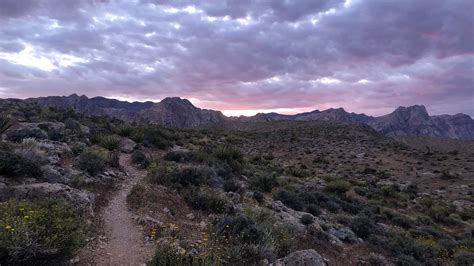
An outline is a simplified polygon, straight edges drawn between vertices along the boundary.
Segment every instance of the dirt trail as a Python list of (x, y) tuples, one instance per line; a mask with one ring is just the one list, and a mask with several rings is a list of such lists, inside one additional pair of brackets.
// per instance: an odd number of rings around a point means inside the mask
[(121, 155), (120, 160), (120, 164), (128, 174), (128, 176), (121, 186), (112, 197), (109, 203), (103, 210), (100, 215), (104, 224), (105, 234), (104, 242), (99, 238), (80, 255), (79, 265), (144, 265), (151, 257), (153, 253), (153, 245), (145, 243), (143, 233), (139, 225), (137, 225), (133, 219), (133, 215), (127, 206), (126, 199), (134, 185), (138, 183), (145, 175), (145, 171), (137, 169), (132, 165), (130, 155)]

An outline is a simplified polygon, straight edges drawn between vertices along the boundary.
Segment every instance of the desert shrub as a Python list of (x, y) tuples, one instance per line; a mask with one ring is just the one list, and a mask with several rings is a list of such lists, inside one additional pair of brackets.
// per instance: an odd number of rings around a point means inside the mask
[(8, 116), (4, 114), (1, 114), (0, 117), (0, 134), (2, 134), (10, 128), (13, 124), (13, 120)]
[(268, 174), (264, 174), (262, 175), (258, 175), (254, 178), (251, 181), (251, 187), (257, 190), (264, 192), (271, 192), (274, 187), (278, 186), (278, 182), (276, 176), (274, 175)]
[(329, 182), (328, 182), (325, 188), (325, 191), (333, 193), (342, 194), (346, 193), (351, 188), (351, 184), (349, 182), (342, 180), (334, 180)]
[(197, 266), (206, 265), (221, 265), (221, 258), (218, 256), (214, 256), (214, 254), (203, 256), (202, 254), (191, 254), (187, 253), (185, 249), (178, 244), (179, 243), (173, 242), (175, 243), (161, 243), (157, 247), (154, 256), (151, 261), (147, 263), (148, 266), (179, 265)]
[(291, 208), (297, 211), (301, 211), (303, 209), (303, 205), (300, 201), (297, 194), (294, 192), (289, 191), (285, 190), (279, 190), (274, 196), (275, 199), (280, 201), (290, 208)]
[(173, 184), (173, 175), (179, 170), (176, 164), (167, 162), (163, 162), (161, 163), (151, 163), (149, 167), (148, 168), (148, 175), (147, 177), (150, 183), (169, 186)]
[(289, 175), (296, 177), (303, 178), (309, 176), (309, 175), (308, 171), (299, 167), (290, 166), (286, 171)]
[(116, 150), (112, 151), (110, 151), (108, 157), (108, 162), (110, 166), (116, 168), (120, 168), (120, 153)]
[(458, 178), (458, 176), (452, 174), (447, 170), (443, 170), (439, 178), (443, 180), (449, 180)]
[(314, 216), (318, 216), (322, 213), (320, 209), (317, 205), (313, 204), (310, 204), (306, 206), (306, 212), (307, 212), (313, 215)]
[(131, 158), (133, 163), (136, 164), (140, 165), (141, 167), (145, 168), (149, 166), (150, 162), (146, 155), (142, 152), (138, 150), (136, 150), (132, 153)]
[(87, 151), (83, 153), (79, 156), (79, 158), (78, 165), (80, 169), (85, 171), (92, 175), (94, 175), (104, 170), (106, 163), (106, 162), (100, 155), (95, 152), (91, 151)]
[(138, 128), (131, 134), (130, 138), (136, 142), (142, 143), (148, 147), (156, 147), (160, 149), (165, 149), (173, 145), (173, 141), (176, 140), (176, 136), (173, 135), (169, 130), (156, 126), (146, 126), (148, 127)]
[(339, 204), (332, 200), (330, 200), (325, 203), (325, 205), (326, 209), (333, 213), (337, 213), (340, 209), (341, 211), (341, 206)]
[(222, 213), (225, 211), (225, 207), (227, 203), (227, 201), (225, 197), (219, 194), (214, 191), (207, 189), (202, 189), (198, 190), (196, 189), (188, 192), (185, 196), (186, 201), (192, 208), (208, 212), (217, 213)]
[(358, 216), (353, 219), (349, 225), (350, 228), (360, 237), (364, 239), (365, 239), (376, 230), (376, 226), (373, 221), (373, 220), (365, 216)]
[(0, 203), (0, 261), (12, 263), (53, 256), (67, 256), (72, 254), (84, 244), (84, 237), (83, 230), (78, 217), (73, 208), (63, 201), (55, 200), (43, 200), (38, 202), (16, 201), (11, 201)]
[(6, 133), (6, 139), (13, 142), (21, 142), (23, 139), (28, 138), (43, 139), (47, 139), (48, 135), (42, 130), (38, 128), (21, 128), (23, 129), (12, 130)]
[(206, 159), (207, 155), (202, 152), (198, 151), (181, 151), (177, 150), (179, 151), (169, 151), (164, 157), (165, 160), (172, 161), (180, 163), (187, 162), (204, 162)]
[(231, 237), (235, 238), (239, 238), (240, 242), (248, 244), (257, 244), (263, 241), (265, 234), (261, 228), (259, 228), (255, 222), (249, 218), (243, 215), (238, 215), (234, 216), (224, 216), (216, 225), (217, 236), (222, 238), (223, 237), (229, 238)]
[(121, 124), (117, 126), (112, 130), (118, 135), (124, 137), (129, 137), (133, 133), (134, 129), (131, 125), (127, 124)]
[(119, 136), (115, 135), (102, 135), (98, 137), (98, 141), (100, 145), (101, 146), (106, 149), (110, 151), (117, 150), (119, 149), (120, 145), (121, 138)]
[(79, 155), (85, 151), (87, 147), (87, 145), (86, 143), (77, 141), (78, 142), (74, 142), (69, 145), (74, 155)]
[(313, 216), (311, 215), (305, 214), (301, 217), (300, 221), (305, 225), (308, 225), (313, 223), (314, 221)]
[(233, 171), (237, 172), (241, 171), (243, 167), (244, 161), (243, 153), (237, 147), (230, 145), (220, 145), (214, 149), (213, 154), (216, 158), (227, 163), (232, 169)]
[(186, 168), (182, 169), (174, 174), (174, 181), (175, 183), (179, 183), (182, 187), (194, 186), (198, 186), (202, 185), (206, 183), (208, 178), (211, 174), (211, 170), (207, 167), (201, 166), (199, 167), (194, 167)]
[(44, 164), (48, 163), (48, 159), (45, 153), (40, 149), (40, 145), (35, 139), (31, 138), (25, 138), (27, 139), (23, 139), (21, 143), (14, 151), (15, 154), (19, 155), (26, 160), (33, 162), (40, 165), (44, 165)]
[(256, 191), (254, 192), (253, 193), (253, 197), (257, 202), (261, 204), (262, 203), (263, 203), (265, 199), (263, 193), (259, 192), (260, 191)]
[(40, 168), (40, 163), (32, 161), (9, 151), (0, 150), (0, 175), (3, 175), (11, 177), (33, 177), (37, 178), (43, 176)]
[(474, 253), (465, 251), (455, 255), (454, 257), (454, 261), (456, 266), (469, 266), (474, 265)]
[(229, 192), (237, 192), (240, 188), (237, 182), (233, 179), (229, 179), (224, 182), (224, 191)]

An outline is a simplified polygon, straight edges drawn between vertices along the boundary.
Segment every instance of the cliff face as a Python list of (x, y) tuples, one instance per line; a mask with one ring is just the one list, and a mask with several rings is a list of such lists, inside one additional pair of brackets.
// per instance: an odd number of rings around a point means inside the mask
[(293, 115), (286, 115), (275, 113), (262, 113), (249, 117), (225, 117), (220, 111), (201, 109), (194, 106), (190, 101), (176, 97), (169, 97), (157, 103), (149, 102), (128, 102), (98, 97), (90, 98), (74, 94), (66, 97), (53, 96), (28, 99), (24, 102), (33, 102), (39, 105), (73, 110), (87, 115), (96, 116), (106, 115), (128, 121), (140, 121), (175, 128), (188, 128), (213, 125), (225, 121), (250, 122), (285, 121), (330, 121), (348, 123), (365, 123), (384, 135), (393, 136), (424, 136), (448, 138), (474, 140), (474, 121), (470, 116), (463, 114), (430, 116), (424, 106), (418, 105), (407, 107), (400, 107), (388, 115), (377, 117), (373, 117), (363, 114), (349, 113), (340, 108), (321, 111), (317, 110)]
[(53, 107), (63, 109), (71, 109), (77, 112), (92, 116), (100, 116), (105, 115), (117, 118), (128, 122), (135, 121), (140, 121), (163, 125), (164, 127), (185, 128), (203, 126), (218, 123), (225, 119), (221, 112), (197, 108), (188, 100), (175, 97), (173, 98), (167, 98), (162, 101), (157, 103), (149, 102), (133, 102), (133, 103), (100, 97), (89, 98), (85, 96), (79, 96), (74, 94), (66, 97), (57, 96), (34, 98), (28, 99), (25, 101), (37, 103), (42, 106)]
[(463, 114), (452, 115), (430, 116), (428, 114), (425, 107), (420, 105), (416, 105), (409, 107), (400, 107), (390, 114), (372, 119), (368, 124), (372, 126), (376, 130), (386, 135), (393, 136), (423, 136), (438, 137), (460, 139), (474, 139), (474, 120), (467, 115)]

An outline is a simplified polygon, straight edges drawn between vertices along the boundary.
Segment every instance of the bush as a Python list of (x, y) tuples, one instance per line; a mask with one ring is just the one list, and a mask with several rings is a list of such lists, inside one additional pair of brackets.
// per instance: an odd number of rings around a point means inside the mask
[(42, 172), (41, 171), (40, 166), (37, 162), (31, 161), (16, 154), (12, 153), (8, 151), (4, 151), (0, 150), (0, 175), (3, 175), (13, 177), (31, 177), (38, 178), (42, 176)]
[(301, 217), (300, 221), (305, 225), (308, 225), (313, 223), (314, 221), (313, 216), (306, 214), (305, 214)]
[(468, 252), (462, 252), (454, 256), (455, 265), (458, 266), (470, 266), (474, 265), (474, 253)]
[(303, 206), (298, 197), (296, 193), (285, 190), (279, 190), (274, 197), (277, 200), (279, 200), (287, 206), (297, 211), (301, 211), (303, 208)]
[(138, 150), (136, 150), (132, 153), (131, 158), (133, 163), (136, 164), (137, 164), (144, 168), (148, 167), (150, 163), (149, 159), (148, 159), (144, 153)]
[(98, 141), (100, 145), (101, 146), (110, 151), (118, 150), (120, 146), (121, 137), (114, 135), (101, 135), (100, 137), (99, 135)]
[(338, 194), (343, 194), (347, 192), (351, 188), (351, 184), (349, 182), (341, 180), (336, 180), (328, 182), (325, 188), (325, 191)]
[(47, 139), (48, 135), (42, 130), (38, 128), (24, 128), (20, 129), (14, 130), (8, 132), (6, 135), (6, 139), (13, 142), (21, 142), (23, 139), (28, 138), (43, 139)]
[(229, 179), (231, 180), (226, 180), (224, 183), (224, 191), (227, 192), (234, 192), (238, 191), (240, 187), (239, 187), (238, 183), (233, 179)]
[(131, 125), (127, 124), (120, 124), (114, 128), (114, 132), (118, 135), (124, 137), (129, 137), (133, 133), (134, 129)]
[(164, 157), (164, 159), (168, 161), (172, 161), (180, 163), (187, 162), (202, 162), (206, 160), (206, 156), (205, 154), (201, 152), (191, 151), (169, 151)]
[(247, 244), (259, 244), (264, 238), (265, 234), (262, 229), (258, 227), (254, 221), (243, 215), (239, 215), (235, 216), (226, 216), (222, 219), (216, 224), (216, 235), (221, 238), (224, 237), (228, 238), (232, 237), (234, 238), (238, 238), (240, 242)]
[(229, 145), (222, 145), (215, 148), (213, 154), (216, 158), (227, 163), (232, 169), (234, 172), (238, 172), (242, 170), (244, 162), (243, 154), (237, 147)]
[(73, 208), (63, 201), (55, 200), (46, 200), (38, 202), (16, 201), (11, 201), (0, 203), (0, 262), (7, 262), (12, 263), (54, 256), (68, 256), (72, 254), (83, 245), (84, 241), (83, 229)]
[(253, 193), (253, 197), (259, 204), (260, 202), (260, 204), (264, 202), (265, 199), (263, 193), (259, 192), (260, 191), (256, 191)]
[(78, 165), (80, 169), (85, 171), (92, 175), (94, 175), (104, 170), (105, 166), (106, 163), (104, 159), (96, 153), (91, 151), (86, 151), (88, 152), (85, 152), (79, 156), (79, 161)]
[(0, 134), (2, 134), (7, 130), (13, 125), (13, 122), (11, 118), (4, 114), (1, 114), (0, 117)]
[(263, 176), (258, 176), (251, 180), (251, 186), (257, 190), (264, 192), (271, 192), (273, 188), (277, 186), (279, 184), (275, 175), (261, 175)]
[(314, 204), (310, 204), (306, 206), (306, 212), (307, 212), (313, 215), (314, 216), (319, 216), (321, 214), (321, 210), (320, 209), (317, 205)]
[(197, 209), (208, 212), (216, 213), (220, 213), (224, 212), (227, 201), (224, 197), (214, 191), (205, 189), (199, 190), (193, 190), (189, 192), (185, 195), (185, 199), (192, 208)]
[(372, 234), (375, 230), (376, 226), (370, 218), (363, 216), (357, 216), (357, 217), (353, 219), (349, 226), (358, 236), (364, 239), (365, 239)]

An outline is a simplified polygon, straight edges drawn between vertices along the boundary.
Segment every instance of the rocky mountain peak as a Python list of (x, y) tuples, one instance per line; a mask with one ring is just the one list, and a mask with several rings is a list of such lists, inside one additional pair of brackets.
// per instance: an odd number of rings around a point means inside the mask
[(405, 107), (398, 107), (395, 111), (390, 114), (390, 116), (393, 116), (404, 121), (420, 122), (424, 121), (429, 120), (430, 117), (424, 105), (413, 105), (413, 106)]

